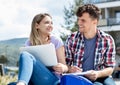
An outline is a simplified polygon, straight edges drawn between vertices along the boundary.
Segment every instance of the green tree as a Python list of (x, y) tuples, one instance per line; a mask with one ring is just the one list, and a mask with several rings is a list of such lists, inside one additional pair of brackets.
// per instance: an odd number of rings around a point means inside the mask
[(0, 58), (0, 63), (3, 63), (4, 64), (8, 62), (7, 56), (6, 58), (4, 55), (1, 55)]
[(83, 5), (83, 1), (85, 0), (73, 0), (75, 1), (71, 4), (72, 3), (69, 3), (69, 7), (64, 7), (64, 11), (63, 9), (64, 13), (64, 17), (65, 23), (63, 27), (67, 29), (72, 31), (73, 32), (77, 30), (78, 28), (77, 23), (77, 19), (75, 13), (76, 15), (76, 10), (79, 6)]
[[(85, 0), (73, 0), (75, 1), (71, 4), (70, 2), (68, 7), (64, 6), (63, 13), (64, 11), (64, 22), (65, 20), (64, 25), (62, 25), (63, 28), (67, 28), (66, 29), (71, 31), (72, 32), (76, 31), (77, 29), (78, 31), (77, 19), (76, 14), (76, 10), (79, 6), (83, 5), (83, 1)], [(65, 41), (67, 37), (68, 36), (64, 33), (60, 33), (63, 35), (61, 37), (63, 41)]]

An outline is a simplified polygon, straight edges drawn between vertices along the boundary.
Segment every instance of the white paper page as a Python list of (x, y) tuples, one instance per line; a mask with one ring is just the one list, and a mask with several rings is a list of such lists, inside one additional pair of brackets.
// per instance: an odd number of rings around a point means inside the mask
[(89, 71), (85, 71), (87, 72), (82, 72), (70, 73), (65, 73), (61, 75), (82, 75), (89, 74), (91, 72)]

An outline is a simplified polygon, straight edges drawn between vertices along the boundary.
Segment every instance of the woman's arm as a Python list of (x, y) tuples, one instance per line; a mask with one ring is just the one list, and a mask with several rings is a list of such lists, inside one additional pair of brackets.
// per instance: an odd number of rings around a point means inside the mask
[(65, 53), (64, 46), (59, 47), (61, 48), (56, 49), (56, 53), (57, 57), (59, 63), (66, 64), (65, 59)]
[(58, 61), (58, 65), (54, 66), (53, 69), (58, 72), (61, 73), (69, 71), (68, 70), (68, 68), (65, 61), (65, 53), (64, 46), (62, 46), (57, 49), (56, 50), (57, 59)]

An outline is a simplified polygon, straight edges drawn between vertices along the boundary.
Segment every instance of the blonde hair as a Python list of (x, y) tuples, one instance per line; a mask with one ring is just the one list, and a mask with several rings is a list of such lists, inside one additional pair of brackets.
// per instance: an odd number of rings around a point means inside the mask
[[(37, 14), (33, 19), (31, 26), (30, 40), (31, 45), (39, 45), (44, 44), (46, 43), (42, 40), (44, 39), (40, 39), (40, 35), (38, 31), (35, 27), (36, 22), (38, 24), (47, 16), (51, 17), (52, 18), (49, 14), (45, 13), (43, 14)], [(50, 36), (48, 36), (48, 41), (50, 41)]]

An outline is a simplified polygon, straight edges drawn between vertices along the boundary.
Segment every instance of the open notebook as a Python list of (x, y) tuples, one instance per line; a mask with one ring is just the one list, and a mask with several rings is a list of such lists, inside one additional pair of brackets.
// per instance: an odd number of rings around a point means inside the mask
[(69, 73), (65, 73), (61, 75), (79, 75), (77, 76), (84, 75), (92, 73), (90, 71), (86, 71), (84, 72), (79, 72)]
[(42, 61), (44, 65), (45, 64), (47, 66), (52, 66), (57, 65), (57, 58), (54, 44), (50, 43), (51, 44), (39, 45), (33, 46), (21, 47), (20, 50), (21, 52), (26, 51), (28, 52), (38, 59), (40, 59), (41, 63)]

